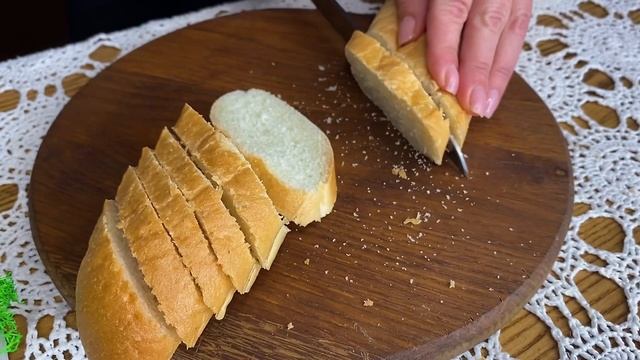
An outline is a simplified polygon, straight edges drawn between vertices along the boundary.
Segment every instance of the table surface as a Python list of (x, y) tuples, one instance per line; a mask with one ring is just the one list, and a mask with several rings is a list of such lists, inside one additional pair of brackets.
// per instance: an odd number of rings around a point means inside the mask
[[(519, 359), (559, 359), (558, 347), (547, 326), (534, 315), (523, 308), (501, 331), (500, 342), (504, 351)], [(591, 305), (613, 323), (619, 323), (625, 320), (629, 311), (623, 290), (612, 281), (592, 272), (584, 272), (577, 275), (575, 279), (577, 285)], [(579, 235), (588, 243), (604, 250), (619, 251), (623, 247), (624, 232), (618, 223), (607, 218), (595, 218), (581, 225)], [(18, 196), (18, 187), (14, 184), (0, 184), (0, 214), (11, 209)], [(67, 77), (63, 85), (65, 93), (72, 96), (90, 79), (86, 75)], [(598, 108), (584, 110), (591, 117), (604, 125), (618, 121), (617, 115)], [(111, 47), (102, 47), (91, 55), (95, 60), (109, 62), (117, 57), (119, 50)], [(7, 92), (0, 94), (0, 111), (16, 108), (20, 96)], [(567, 303), (573, 317), (584, 323), (589, 321), (586, 311), (577, 301), (570, 299)], [(566, 318), (557, 309), (547, 309), (555, 324), (567, 335), (571, 331)], [(588, 84), (602, 88), (608, 87), (611, 80), (605, 75), (600, 73), (593, 73), (583, 80)], [(38, 335), (46, 338), (53, 328), (53, 317), (45, 316), (37, 323)], [(537, 45), (543, 54), (552, 54), (565, 48), (561, 42), (553, 40)], [(574, 208), (574, 216), (578, 216), (590, 210), (590, 205), (585, 203), (575, 203)], [(552, 27), (560, 25), (551, 17), (541, 17), (531, 20)], [(10, 359), (22, 359), (25, 345), (24, 340), (18, 351), (8, 355)], [(26, 320), (17, 315), (17, 323), (22, 333), (26, 335)], [(604, 261), (595, 255), (587, 255), (586, 260), (596, 265)], [(71, 311), (65, 318), (68, 325), (75, 327), (75, 314)], [(585, 3), (585, 11), (599, 11), (592, 3)], [(561, 127), (566, 131), (572, 132), (572, 126), (560, 122)], [(636, 242), (640, 244), (640, 231), (635, 230), (634, 235)], [(633, 22), (640, 22), (640, 11), (633, 15)]]

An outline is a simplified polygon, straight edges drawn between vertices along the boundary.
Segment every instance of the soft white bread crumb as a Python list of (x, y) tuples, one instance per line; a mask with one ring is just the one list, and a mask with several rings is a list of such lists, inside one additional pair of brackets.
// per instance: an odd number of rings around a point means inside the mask
[(330, 142), (322, 131), (302, 114), (282, 100), (266, 91), (255, 89), (246, 91), (238, 90), (225, 94), (214, 102), (211, 109), (210, 117), (215, 126), (228, 136), (251, 163), (252, 167), (264, 184), (278, 211), (288, 219), (304, 226), (312, 221), (318, 221), (332, 210), (336, 197), (336, 189), (333, 153)]

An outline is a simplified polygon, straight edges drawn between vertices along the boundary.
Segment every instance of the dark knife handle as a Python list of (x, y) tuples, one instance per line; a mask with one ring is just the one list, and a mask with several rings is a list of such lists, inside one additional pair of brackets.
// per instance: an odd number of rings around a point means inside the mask
[(358, 28), (351, 17), (341, 6), (336, 0), (312, 0), (317, 9), (318, 9), (326, 20), (330, 22), (333, 28), (347, 41), (351, 38), (352, 33)]

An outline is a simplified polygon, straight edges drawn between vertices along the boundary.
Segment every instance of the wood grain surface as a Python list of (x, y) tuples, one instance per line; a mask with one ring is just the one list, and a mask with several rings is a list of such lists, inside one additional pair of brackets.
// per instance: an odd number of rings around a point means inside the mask
[[(460, 179), (451, 161), (433, 169), (410, 149), (407, 144), (362, 94), (350, 76), (342, 54), (343, 42), (316, 13), (307, 11), (280, 10), (244, 13), (199, 24), (158, 39), (118, 61), (81, 89), (65, 108), (49, 132), (38, 155), (30, 189), (32, 224), (38, 247), (49, 272), (59, 289), (71, 302), (76, 272), (104, 197), (112, 197), (125, 167), (136, 162), (141, 147), (153, 145), (162, 127), (174, 122), (185, 100), (205, 114), (213, 98), (235, 88), (260, 87), (282, 95), (329, 134), (336, 156), (339, 196), (334, 213), (318, 224), (293, 231), (288, 237), (271, 271), (262, 273), (250, 294), (235, 298), (224, 321), (210, 323), (197, 349), (178, 351), (176, 358), (265, 356), (305, 357), (310, 354), (343, 357), (448, 357), (476, 343), (507, 322), (542, 282), (564, 237), (572, 206), (571, 172), (565, 144), (555, 121), (533, 91), (520, 78), (514, 78), (499, 110), (492, 121), (474, 120), (466, 148), (471, 166), (471, 179)], [(403, 224), (403, 219), (415, 217), (417, 212), (431, 214), (427, 221), (417, 225)], [(391, 173), (392, 166), (402, 164), (410, 179), (401, 179)]]

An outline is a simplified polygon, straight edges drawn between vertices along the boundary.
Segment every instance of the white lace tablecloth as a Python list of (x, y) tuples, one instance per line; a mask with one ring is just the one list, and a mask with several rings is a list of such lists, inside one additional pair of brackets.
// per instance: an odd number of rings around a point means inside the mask
[[(563, 358), (582, 358), (629, 359), (640, 358), (640, 322), (638, 308), (640, 297), (640, 248), (634, 239), (633, 231), (639, 231), (640, 197), (640, 59), (640, 24), (632, 22), (632, 14), (640, 8), (638, 0), (601, 2), (601, 12), (584, 11), (584, 2), (577, 0), (550, 1), (536, 0), (525, 52), (521, 56), (517, 70), (544, 100), (562, 126), (571, 151), (575, 180), (575, 202), (590, 204), (590, 210), (574, 218), (552, 273), (526, 307), (548, 326)], [(109, 64), (88, 57), (99, 46), (107, 45), (121, 50), (118, 56), (122, 56), (153, 39), (190, 24), (224, 14), (248, 9), (278, 7), (312, 7), (309, 1), (245, 1), (213, 7), (178, 17), (151, 22), (138, 27), (110, 34), (98, 35), (82, 42), (0, 63), (0, 95), (19, 97), (16, 108), (0, 110), (0, 184), (18, 184), (18, 199), (11, 209), (0, 214), (0, 271), (11, 271), (16, 281), (19, 294), (24, 303), (16, 304), (13, 311), (27, 319), (26, 358), (63, 359), (65, 353), (79, 359), (85, 356), (77, 331), (66, 325), (65, 316), (70, 310), (47, 275), (33, 243), (27, 211), (27, 189), (34, 160), (42, 139), (54, 119), (69, 99), (62, 85), (71, 79), (68, 75), (80, 73), (92, 78)], [(616, 283), (624, 292), (629, 310), (626, 320), (618, 324), (611, 323), (587, 301), (573, 278), (582, 270), (596, 272)], [(622, 252), (612, 252), (594, 247), (579, 237), (578, 231), (582, 223), (596, 217), (606, 217), (618, 223), (624, 232)], [(464, 359), (479, 358), (504, 359), (511, 357), (501, 349), (499, 332), (460, 357)], [(590, 321), (585, 324), (572, 317), (564, 297), (574, 298), (587, 311)], [(544, 309), (556, 307), (568, 320), (572, 332), (564, 334)], [(596, 72), (605, 73), (611, 83), (606, 88), (591, 86), (583, 81), (585, 76)], [(53, 329), (47, 338), (39, 337), (35, 325), (45, 314), (53, 317)], [(343, 2), (350, 11), (361, 13), (373, 12), (377, 7), (364, 1)], [(595, 106), (596, 110), (613, 112), (615, 120), (606, 123), (590, 118), (588, 108)], [(545, 57), (541, 51), (542, 44), (554, 39), (567, 47)], [(583, 259), (584, 253), (595, 254), (606, 262), (603, 267), (592, 264)], [(537, 16), (555, 21), (555, 27), (537, 25)]]

